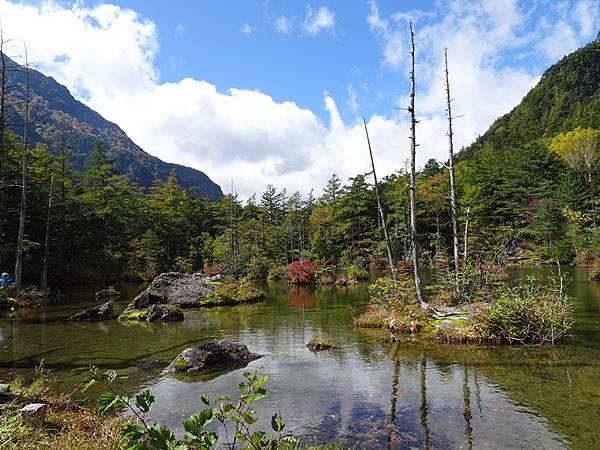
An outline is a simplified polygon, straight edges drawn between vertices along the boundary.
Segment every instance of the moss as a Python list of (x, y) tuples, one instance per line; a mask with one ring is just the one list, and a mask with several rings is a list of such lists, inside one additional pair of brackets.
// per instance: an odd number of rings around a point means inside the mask
[(129, 309), (124, 311), (119, 315), (118, 320), (123, 321), (144, 321), (147, 319), (148, 309), (146, 308), (144, 309)]
[(197, 302), (197, 306), (215, 306), (230, 305), (260, 301), (264, 298), (264, 293), (260, 290), (254, 287), (249, 279), (243, 278), (239, 281), (237, 281), (224, 283), (216, 288), (213, 292), (205, 296)]
[[(449, 343), (470, 343), (481, 342), (487, 340), (482, 328), (476, 321), (465, 319), (452, 320), (453, 326), (451, 327), (444, 327), (436, 326), (431, 335), (437, 340)], [(440, 320), (438, 325), (445, 321)]]
[(177, 372), (186, 372), (191, 366), (191, 365), (187, 360), (183, 358), (180, 358), (175, 361), (174, 366), (174, 367)]

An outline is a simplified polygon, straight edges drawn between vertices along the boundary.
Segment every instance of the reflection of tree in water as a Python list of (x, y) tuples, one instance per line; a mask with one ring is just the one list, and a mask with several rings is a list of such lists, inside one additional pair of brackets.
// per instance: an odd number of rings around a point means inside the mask
[(463, 375), (463, 393), (464, 411), (463, 415), (465, 419), (465, 436), (467, 441), (468, 449), (473, 449), (473, 442), (472, 433), (473, 431), (471, 423), (472, 418), (470, 396), (470, 392), (469, 381), (468, 376), (467, 367), (465, 364)]
[(391, 399), (391, 406), (389, 423), (388, 430), (387, 443), (388, 449), (391, 449), (393, 445), (393, 429), (395, 429), (398, 389), (400, 363), (396, 358), (394, 364), (394, 368), (392, 380)]
[(297, 309), (305, 309), (312, 308), (315, 304), (315, 289), (311, 287), (295, 285), (290, 285), (288, 289), (288, 299), (290, 307)]
[(430, 433), (428, 423), (428, 413), (427, 396), (426, 379), (427, 363), (424, 351), (421, 353), (420, 370), (420, 383), (421, 405), (421, 413), (420, 417), (423, 434), (423, 449), (429, 449)]

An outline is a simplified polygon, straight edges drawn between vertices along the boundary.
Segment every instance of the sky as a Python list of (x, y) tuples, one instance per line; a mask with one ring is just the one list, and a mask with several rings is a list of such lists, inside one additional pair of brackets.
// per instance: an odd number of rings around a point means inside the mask
[(233, 189), (244, 199), (270, 185), (307, 194), (313, 187), (317, 195), (333, 172), (345, 180), (357, 174), (371, 171), (362, 118), (367, 119), (378, 175), (383, 176), (404, 168), (409, 154), (409, 118), (406, 110), (410, 86), (409, 75), (408, 22), (414, 23), (416, 46), (416, 111), (420, 122), (417, 129), (419, 167), (431, 158), (447, 160), (447, 144), (442, 50), (447, 46), (452, 94), (456, 148), (468, 145), (498, 117), (510, 111), (535, 84), (548, 66), (595, 38), (600, 28), (600, 0), (447, 0), (425, 1), (399, 0), (324, 0), (315, 2), (280, 0), (202, 0), (38, 1), (0, 0), (0, 19), (5, 37), (14, 39), (11, 55), (22, 53), (18, 45), (25, 40), (33, 66), (66, 86), (75, 97), (118, 125), (145, 151), (162, 159), (202, 170), (227, 192)]

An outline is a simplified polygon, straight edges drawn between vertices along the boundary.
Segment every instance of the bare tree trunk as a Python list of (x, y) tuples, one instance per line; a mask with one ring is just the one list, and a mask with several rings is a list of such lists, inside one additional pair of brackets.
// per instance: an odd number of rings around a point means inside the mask
[(470, 208), (467, 208), (466, 212), (466, 216), (464, 234), (464, 248), (463, 257), (466, 262), (468, 259), (468, 236), (469, 216)]
[(392, 277), (393, 280), (396, 280), (396, 274), (394, 266), (389, 237), (384, 213), (381, 202), (376, 173), (372, 150), (369, 137), (368, 130), (365, 118), (363, 116), (363, 121), (365, 129), (368, 146), (369, 150), (373, 173), (374, 181), (374, 185), (378, 208), (380, 218), (384, 235), (389, 264)]
[(15, 269), (15, 284), (16, 296), (21, 292), (22, 282), (23, 252), (23, 246), (26, 210), (28, 159), (27, 138), (28, 131), (29, 99), (29, 73), (27, 49), (25, 45), (25, 73), (26, 77), (25, 96), (24, 129), (23, 137), (22, 162), (22, 190), (20, 210), (19, 228), (17, 240), (17, 247)]
[(446, 96), (447, 106), (448, 127), (449, 149), (449, 165), (450, 187), (451, 214), (453, 237), (453, 248), (455, 269), (458, 273), (460, 254), (459, 247), (458, 224), (458, 210), (456, 196), (455, 181), (454, 158), (453, 129), (451, 103), (448, 65), (447, 49), (444, 49), (445, 65)]
[[(4, 53), (4, 41), (2, 29), (0, 25), (0, 242), (4, 241), (3, 231), (5, 219), (4, 214), (6, 209), (5, 206), (5, 197), (4, 186), (5, 176), (4, 171), (5, 163), (7, 159), (5, 143), (6, 119), (5, 109), (6, 103), (6, 57)], [(0, 265), (1, 267), (3, 253), (0, 248)]]
[(54, 174), (52, 174), (51, 178), (49, 194), (48, 201), (48, 210), (46, 222), (46, 231), (45, 240), (43, 261), (41, 279), (41, 290), (46, 290), (48, 286), (48, 259), (49, 255), (50, 235), (51, 214), (52, 210), (53, 191), (54, 185)]
[(410, 189), (410, 207), (412, 250), (415, 284), (417, 299), (422, 307), (428, 307), (424, 301), (421, 283), (420, 275), (419, 254), (417, 242), (416, 192), (416, 125), (417, 121), (415, 115), (415, 49), (413, 28), (411, 21), (410, 26), (411, 48), (411, 84), (410, 105), (408, 109), (411, 115), (411, 166)]

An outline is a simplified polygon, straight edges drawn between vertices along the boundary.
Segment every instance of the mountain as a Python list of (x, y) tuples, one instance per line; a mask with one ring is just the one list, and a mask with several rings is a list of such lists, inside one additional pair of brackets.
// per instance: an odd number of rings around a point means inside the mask
[(568, 55), (545, 71), (538, 84), (525, 96), (520, 104), (507, 114), (497, 119), (490, 127), (476, 142), (461, 153), (460, 158), (468, 157), (487, 145), (497, 148), (513, 147), (550, 138), (558, 133), (569, 131), (577, 127), (600, 129), (600, 32), (598, 38), (593, 42)]
[[(70, 162), (77, 169), (83, 168), (88, 154), (97, 140), (102, 141), (108, 149), (109, 154), (115, 161), (115, 168), (144, 187), (150, 187), (155, 179), (165, 180), (174, 168), (178, 181), (184, 188), (195, 188), (199, 194), (206, 195), (215, 201), (223, 196), (221, 188), (202, 172), (192, 168), (177, 164), (165, 162), (147, 153), (130, 139), (119, 126), (105, 119), (98, 113), (74, 98), (65, 86), (37, 71), (29, 69), (30, 124), (28, 141), (33, 145), (40, 143), (47, 144), (50, 150), (55, 153), (59, 152), (59, 142), (64, 142)], [(7, 58), (7, 90), (10, 94), (7, 104), (9, 119), (8, 126), (18, 133), (22, 133), (25, 75), (21, 67), (13, 61)]]

